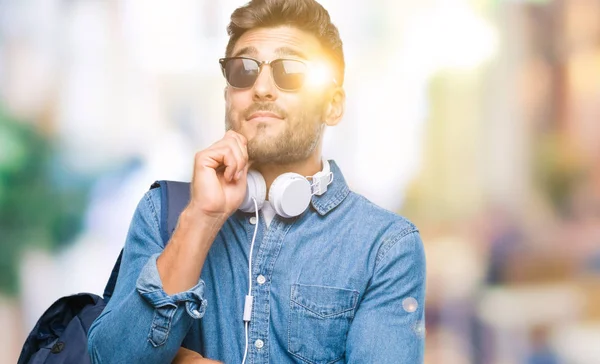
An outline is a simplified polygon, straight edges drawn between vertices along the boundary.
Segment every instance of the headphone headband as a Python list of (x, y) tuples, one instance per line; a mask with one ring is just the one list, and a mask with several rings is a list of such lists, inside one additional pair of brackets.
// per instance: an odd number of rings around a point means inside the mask
[[(322, 170), (318, 172), (313, 176), (305, 177), (299, 174), (290, 172), (282, 174), (275, 179), (272, 184), (269, 191), (269, 200), (278, 215), (287, 218), (298, 216), (304, 212), (308, 206), (313, 195), (321, 195), (325, 193), (329, 184), (333, 181), (333, 175), (330, 169), (329, 162), (323, 158), (322, 161)], [(239, 209), (245, 212), (255, 212), (255, 207), (253, 199), (255, 199), (260, 210), (266, 198), (266, 185), (264, 179), (260, 173), (251, 169), (248, 173), (246, 195)]]

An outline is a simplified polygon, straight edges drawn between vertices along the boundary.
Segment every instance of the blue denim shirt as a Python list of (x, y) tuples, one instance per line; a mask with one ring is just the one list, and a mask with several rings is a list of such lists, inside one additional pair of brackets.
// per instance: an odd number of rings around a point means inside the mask
[[(254, 303), (249, 330), (249, 349), (247, 363), (371, 363), (415, 364), (423, 362), (425, 328), (424, 324), (425, 260), (422, 242), (415, 226), (402, 217), (376, 206), (363, 197), (350, 191), (338, 167), (331, 161), (334, 180), (323, 196), (313, 196), (311, 206), (298, 218), (286, 219), (276, 216), (267, 229), (261, 214), (253, 255), (252, 275)], [(155, 189), (146, 193), (135, 212), (128, 235), (115, 292), (106, 308), (93, 324), (89, 333), (89, 350), (93, 363), (170, 363), (181, 345), (210, 358), (233, 364), (242, 362), (245, 345), (243, 315), (244, 301), (248, 288), (248, 256), (256, 221), (253, 215), (237, 211), (223, 225), (210, 250), (197, 285), (188, 291), (169, 296), (163, 290), (155, 261), (164, 248), (159, 226), (161, 192)]]

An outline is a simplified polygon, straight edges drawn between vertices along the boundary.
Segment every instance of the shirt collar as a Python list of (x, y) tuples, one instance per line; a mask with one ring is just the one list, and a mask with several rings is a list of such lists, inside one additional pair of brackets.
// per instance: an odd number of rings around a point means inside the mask
[(339, 205), (346, 197), (350, 191), (348, 186), (341, 171), (337, 165), (333, 160), (329, 160), (330, 170), (333, 174), (333, 181), (329, 185), (327, 190), (322, 196), (312, 195), (311, 204), (316, 211), (321, 215), (325, 215)]

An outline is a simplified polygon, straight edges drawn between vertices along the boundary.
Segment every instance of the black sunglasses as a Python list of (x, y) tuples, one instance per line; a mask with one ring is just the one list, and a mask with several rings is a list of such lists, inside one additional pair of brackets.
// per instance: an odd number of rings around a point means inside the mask
[(307, 62), (291, 59), (277, 59), (270, 61), (260, 61), (246, 57), (230, 57), (219, 59), (220, 66), (228, 84), (234, 88), (243, 89), (252, 87), (256, 81), (259, 75), (263, 65), (270, 65), (271, 70), (271, 74), (276, 86), (283, 91), (297, 91), (303, 86), (306, 80), (309, 68)]

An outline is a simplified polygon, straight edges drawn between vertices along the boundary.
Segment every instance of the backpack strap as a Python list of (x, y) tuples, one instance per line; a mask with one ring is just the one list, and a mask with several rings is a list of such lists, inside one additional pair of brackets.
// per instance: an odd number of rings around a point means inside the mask
[[(186, 182), (168, 181), (161, 180), (153, 183), (150, 189), (161, 188), (161, 205), (160, 228), (161, 236), (165, 245), (167, 244), (171, 236), (177, 225), (178, 219), (181, 212), (187, 205), (190, 199), (190, 183)], [(122, 249), (114, 266), (102, 296), (107, 303), (114, 291), (120, 267), (123, 251)]]
[(190, 183), (173, 181), (156, 181), (151, 187), (151, 189), (158, 187), (161, 187), (161, 219), (160, 223), (161, 235), (165, 244), (168, 242), (177, 225), (178, 219), (181, 212), (187, 205), (190, 199)]
[(123, 253), (123, 249), (122, 248), (113, 268), (109, 279), (105, 287), (103, 295), (105, 302), (108, 302), (112, 295), (113, 294), (117, 279), (119, 271)]

